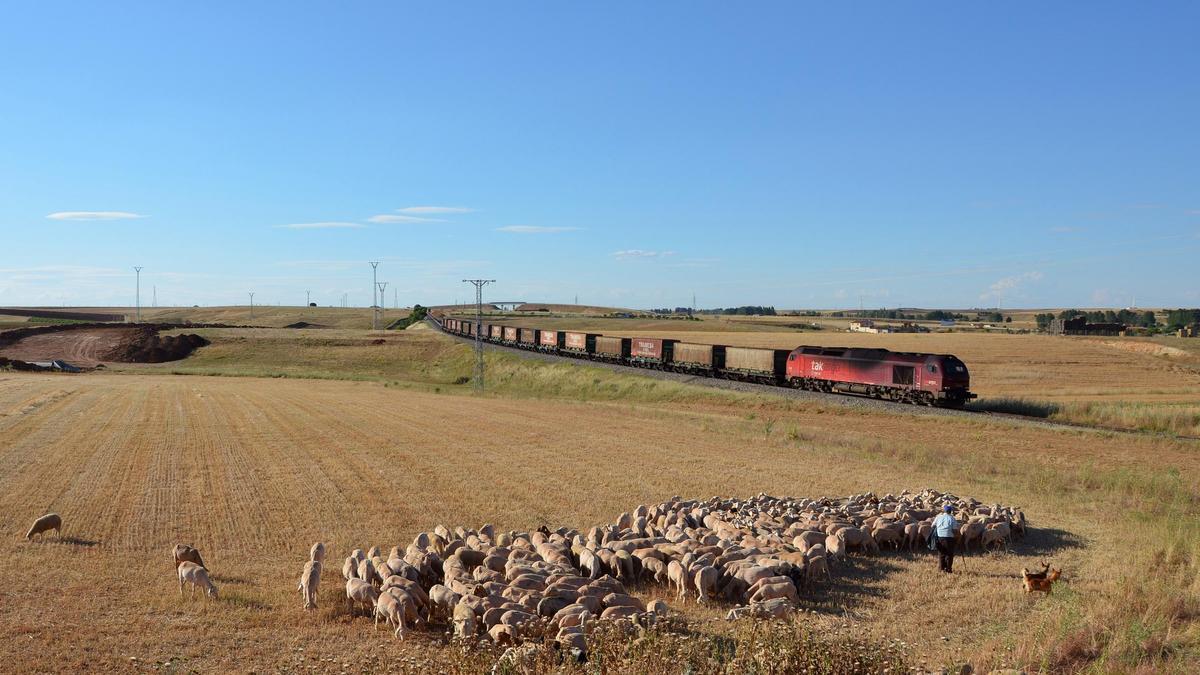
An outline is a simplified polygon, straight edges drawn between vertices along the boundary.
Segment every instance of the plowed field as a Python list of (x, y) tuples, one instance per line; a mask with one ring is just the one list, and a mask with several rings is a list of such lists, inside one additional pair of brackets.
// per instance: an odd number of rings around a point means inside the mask
[(61, 331), (29, 336), (12, 345), (0, 350), (0, 356), (23, 361), (42, 361), (60, 359), (77, 366), (89, 367), (112, 360), (113, 354), (120, 352), (138, 337), (138, 328), (117, 327)]

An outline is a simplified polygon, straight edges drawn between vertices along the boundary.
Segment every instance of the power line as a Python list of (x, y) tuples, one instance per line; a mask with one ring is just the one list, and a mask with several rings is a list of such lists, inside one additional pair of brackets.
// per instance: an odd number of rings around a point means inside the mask
[(476, 292), (476, 310), (475, 341), (476, 361), (474, 374), (475, 378), (475, 389), (481, 393), (484, 388), (484, 363), (482, 343), (480, 332), (482, 325), (482, 299), (483, 287), (490, 283), (495, 283), (495, 279), (467, 279), (462, 282), (474, 284)]

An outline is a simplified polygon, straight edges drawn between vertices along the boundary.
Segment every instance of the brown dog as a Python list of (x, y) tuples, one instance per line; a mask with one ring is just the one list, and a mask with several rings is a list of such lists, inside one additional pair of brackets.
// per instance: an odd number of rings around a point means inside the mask
[(1042, 592), (1048, 595), (1051, 593), (1051, 585), (1060, 578), (1061, 573), (1061, 569), (1050, 570), (1048, 575), (1042, 578), (1032, 575), (1025, 568), (1022, 571), (1023, 582), (1026, 593), (1036, 592)]
[(1050, 567), (1049, 563), (1042, 561), (1043, 570), (1039, 572), (1030, 572), (1024, 568), (1022, 570), (1022, 574), (1023, 578), (1044, 579), (1047, 577)]

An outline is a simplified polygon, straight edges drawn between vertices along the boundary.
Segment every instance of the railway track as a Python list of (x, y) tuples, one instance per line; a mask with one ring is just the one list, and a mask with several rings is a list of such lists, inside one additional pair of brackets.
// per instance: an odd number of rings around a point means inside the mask
[[(918, 416), (941, 417), (956, 417), (970, 419), (986, 418), (1020, 425), (1083, 431), (1097, 433), (1112, 433), (1138, 436), (1159, 435), (1175, 439), (1200, 441), (1200, 437), (1159, 434), (1155, 432), (1123, 429), (1049, 420), (1034, 416), (978, 410), (919, 406), (905, 403), (845, 394), (831, 394), (764, 384), (714, 378), (634, 367), (619, 364), (575, 358), (535, 351), (484, 341), (482, 346), (486, 350), (513, 354), (532, 360), (547, 362), (568, 362), (605, 369), (610, 371), (724, 390), (769, 394), (782, 397), (866, 410), (879, 410)], [(429, 326), (445, 336), (466, 344), (474, 345), (475, 339), (444, 331), (433, 319), (426, 319)]]

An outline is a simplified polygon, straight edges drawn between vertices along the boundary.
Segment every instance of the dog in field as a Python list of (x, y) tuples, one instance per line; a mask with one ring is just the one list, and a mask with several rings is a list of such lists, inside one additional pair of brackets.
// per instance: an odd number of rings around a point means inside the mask
[(1039, 572), (1030, 572), (1024, 568), (1022, 570), (1022, 577), (1042, 580), (1046, 578), (1050, 569), (1049, 563), (1042, 561), (1043, 570)]
[(1050, 595), (1052, 584), (1060, 578), (1061, 574), (1061, 569), (1050, 570), (1047, 565), (1047, 571), (1040, 573), (1031, 573), (1026, 569), (1022, 570), (1023, 585), (1026, 593), (1041, 592)]

